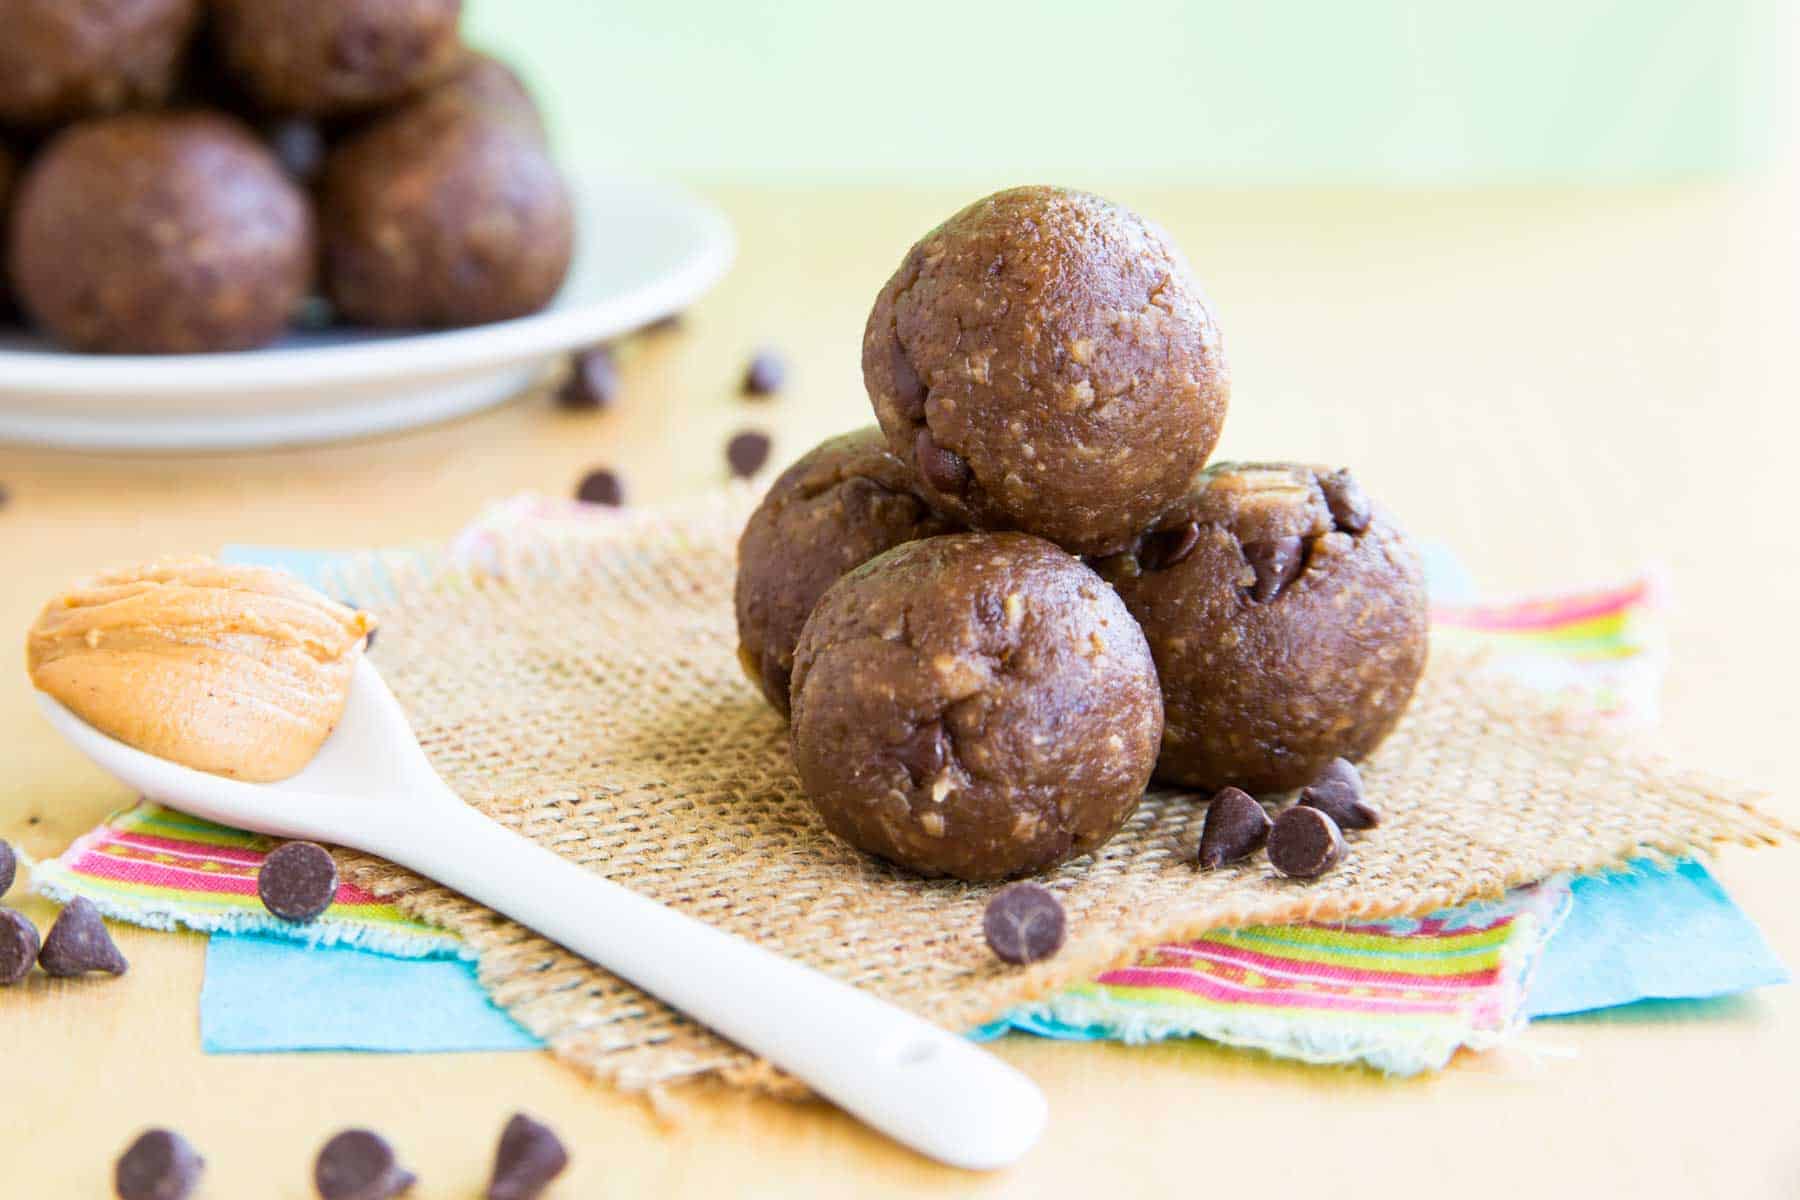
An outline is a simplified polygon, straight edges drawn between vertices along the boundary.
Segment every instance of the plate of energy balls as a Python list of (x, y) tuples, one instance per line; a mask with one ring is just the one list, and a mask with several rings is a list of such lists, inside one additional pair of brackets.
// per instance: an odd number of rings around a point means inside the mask
[(650, 323), (689, 305), (729, 267), (734, 242), (722, 216), (676, 187), (625, 175), (567, 176), (555, 161), (537, 102), (511, 67), (463, 44), (459, 0), (0, 0), (0, 333), (0, 439), (96, 449), (232, 448), (314, 441), (378, 432), (460, 414), (518, 393), (558, 354)]
[(1210, 803), (1195, 869), (1212, 869), (1265, 850), (1278, 873), (1306, 879), (1332, 869), (1355, 838), (1378, 823), (1355, 768), (1399, 722), (1426, 664), (1428, 615), (1421, 563), (1409, 539), (1347, 469), (1309, 464), (1209, 462), (1226, 418), (1230, 379), (1217, 321), (1181, 255), (1152, 224), (1099, 196), (1030, 186), (994, 194), (954, 215), (912, 247), (876, 298), (862, 341), (862, 375), (878, 424), (824, 442), (778, 477), (742, 532), (734, 597), (744, 672), (785, 717), (798, 779), (828, 830), (859, 849), (918, 874), (988, 881), (1037, 874), (1102, 845), (1127, 821), (1153, 782)]

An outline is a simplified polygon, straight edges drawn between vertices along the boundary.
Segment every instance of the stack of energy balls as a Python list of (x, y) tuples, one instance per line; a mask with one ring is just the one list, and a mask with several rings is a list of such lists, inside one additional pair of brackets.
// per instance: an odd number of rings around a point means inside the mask
[(534, 100), (506, 65), (463, 46), (457, 0), (0, 0), (0, 225), (5, 231), (0, 312), (10, 295), (34, 327), (73, 350), (118, 353), (188, 353), (247, 349), (266, 344), (299, 320), (383, 327), (452, 327), (533, 313), (554, 297), (569, 267), (574, 235), (569, 189), (550, 156)]
[[(771, 704), (791, 718), (791, 744), (802, 785), (830, 830), (861, 849), (919, 873), (985, 881), (1036, 872), (1103, 845), (1135, 810), (1152, 778), (1212, 799), (1201, 858), (1206, 867), (1244, 857), (1267, 842), (1275, 869), (1302, 877), (1329, 869), (1343, 852), (1341, 829), (1374, 823), (1354, 768), (1397, 724), (1426, 663), (1427, 613), (1420, 563), (1405, 537), (1346, 471), (1289, 463), (1206, 465), (1225, 420), (1230, 383), (1217, 322), (1179, 251), (1138, 215), (1090, 194), (1037, 186), (1001, 192), (960, 211), (914, 246), (878, 296), (864, 332), (862, 375), (880, 425), (824, 442), (780, 476), (743, 532), (735, 594), (741, 662)], [(1272, 825), (1262, 803), (1298, 788), (1303, 796)]]

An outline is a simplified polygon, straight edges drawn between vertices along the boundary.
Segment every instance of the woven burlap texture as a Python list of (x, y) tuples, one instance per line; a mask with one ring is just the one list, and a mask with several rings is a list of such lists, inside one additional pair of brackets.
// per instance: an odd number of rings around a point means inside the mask
[[(626, 514), (590, 535), (513, 543), (483, 570), (462, 570), (446, 555), (357, 559), (334, 581), (341, 594), (381, 598), (377, 664), (410, 715), (423, 746), (448, 783), (480, 811), (620, 884), (887, 998), (950, 1029), (968, 1029), (1154, 945), (1220, 927), (1419, 914), (1565, 871), (1608, 867), (1644, 852), (1683, 855), (1725, 842), (1772, 843), (1786, 833), (1743, 789), (1669, 766), (1626, 744), (1572, 729), (1525, 695), (1439, 654), (1400, 729), (1363, 768), (1384, 825), (1354, 839), (1342, 866), (1316, 882), (1283, 881), (1261, 859), (1203, 874), (1193, 864), (1203, 811), (1189, 794), (1154, 792), (1108, 846), (1045, 877), (1068, 908), (1069, 942), (1054, 960), (1024, 969), (999, 965), (983, 944), (979, 918), (993, 887), (917, 879), (861, 856), (827, 834), (797, 787), (783, 724), (740, 673), (731, 605), (735, 543), (749, 500), (739, 493), (688, 509)], [(480, 980), (496, 1001), (567, 1061), (626, 1090), (646, 1090), (705, 1075), (779, 1094), (801, 1094), (793, 1080), (613, 976), (487, 909), (390, 864), (346, 853), (348, 878), (463, 936), (478, 954)]]

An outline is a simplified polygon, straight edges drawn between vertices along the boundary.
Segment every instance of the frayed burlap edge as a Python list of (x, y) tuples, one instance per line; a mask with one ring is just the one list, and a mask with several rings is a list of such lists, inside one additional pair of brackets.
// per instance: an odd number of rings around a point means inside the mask
[[(413, 718), (422, 743), (448, 782), (484, 813), (629, 887), (876, 992), (950, 1029), (968, 1029), (1132, 959), (1150, 946), (1220, 928), (1419, 915), (1564, 872), (1602, 870), (1641, 855), (1684, 857), (1727, 844), (1772, 845), (1794, 833), (1757, 807), (1758, 792), (1674, 767), (1615, 737), (1549, 711), (1538, 697), (1485, 673), (1476, 660), (1437, 655), (1404, 724), (1364, 768), (1385, 824), (1357, 837), (1340, 869), (1311, 884), (1281, 879), (1261, 859), (1205, 874), (1190, 866), (1203, 811), (1189, 795), (1156, 791), (1109, 846), (1044, 878), (1069, 907), (1071, 940), (1054, 960), (1023, 969), (996, 964), (980, 941), (979, 915), (992, 886), (919, 880), (858, 855), (827, 835), (805, 804), (787, 758), (784, 728), (738, 672), (730, 597), (736, 534), (754, 496), (740, 491), (677, 509), (623, 513), (596, 528), (504, 543), (484, 570), (465, 570), (445, 555), (368, 556), (342, 567), (336, 588), (379, 610), (384, 630), (374, 659)], [(564, 1060), (625, 1090), (650, 1092), (702, 1076), (784, 1097), (806, 1095), (797, 1082), (612, 976), (463, 897), (377, 859), (345, 853), (345, 876), (417, 916), (458, 932), (477, 952), (483, 987)]]

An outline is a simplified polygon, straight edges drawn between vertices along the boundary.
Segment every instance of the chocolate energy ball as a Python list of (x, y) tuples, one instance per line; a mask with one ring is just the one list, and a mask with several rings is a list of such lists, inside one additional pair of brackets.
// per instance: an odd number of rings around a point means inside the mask
[(825, 592), (803, 629), (794, 660), (791, 741), (804, 790), (830, 830), (859, 848), (920, 873), (982, 881), (1038, 871), (1104, 844), (1137, 806), (1153, 769), (1162, 728), (1162, 705), (1149, 647), (1116, 594), (1085, 565), (1046, 541), (1021, 533), (945, 535), (899, 545), (851, 572)]
[(1088, 193), (1029, 186), (998, 193), (959, 212), (915, 245), (879, 294), (865, 328), (862, 362), (866, 388), (893, 450), (920, 476), (934, 505), (974, 528), (1027, 530), (1083, 555), (1115, 552), (1188, 491), (1219, 437), (1227, 406), (1228, 377), (1217, 323), (1181, 257), (1160, 232), (1131, 212)]
[(37, 131), (79, 117), (162, 104), (173, 91), (185, 51), (200, 19), (198, 0), (0, 0), (0, 123)]
[(955, 527), (928, 507), (917, 495), (917, 486), (906, 467), (888, 451), (881, 430), (871, 427), (827, 440), (793, 464), (777, 479), (747, 524), (739, 542), (735, 601), (739, 638), (739, 658), (747, 675), (782, 714), (789, 713), (789, 682), (801, 629), (821, 595), (845, 573), (896, 545), (952, 531)]
[(1127, 551), (1097, 563), (1142, 627), (1156, 658), (1167, 718), (1156, 776), (1167, 783), (1211, 791), (1230, 786), (1261, 794), (1305, 786), (1336, 757), (1359, 759), (1373, 750), (1399, 721), (1427, 661), (1428, 611), (1420, 562), (1406, 537), (1368, 498), (1347, 471), (1281, 463), (1217, 465), (1205, 471), (1192, 494)]
[(130, 353), (182, 353), (251, 348), (278, 337), (310, 282), (314, 258), (313, 222), (307, 201), (266, 148), (247, 129), (220, 114), (120, 114), (77, 124), (57, 137), (32, 163), (21, 182), (10, 232), (9, 261), (16, 297), (31, 319), (57, 339), (78, 350)]
[(461, 105), (424, 102), (407, 106), (337, 146), (328, 160), (322, 184), (320, 213), (326, 293), (341, 315), (354, 322), (387, 327), (462, 326), (522, 316), (544, 307), (562, 284), (573, 254), (573, 213), (566, 185), (541, 141), (518, 131), (514, 121), (494, 118)]
[(361, 112), (400, 101), (454, 70), (462, 52), (459, 31), (462, 0), (212, 0), (214, 40), (230, 73), (259, 105), (274, 112), (332, 117)]

